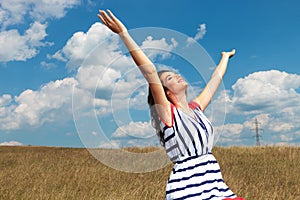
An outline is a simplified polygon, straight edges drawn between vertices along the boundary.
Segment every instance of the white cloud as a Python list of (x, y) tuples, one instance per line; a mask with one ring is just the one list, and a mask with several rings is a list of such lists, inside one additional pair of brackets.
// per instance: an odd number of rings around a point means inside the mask
[(193, 43), (203, 38), (207, 31), (206, 28), (206, 24), (200, 24), (196, 34), (194, 37), (188, 37), (186, 43), (187, 41), (187, 46), (188, 46)]
[[(276, 113), (282, 116), (295, 118), (295, 115), (299, 115), (300, 101), (299, 103), (300, 94), (296, 91), (300, 86), (300, 75), (294, 74), (289, 74), (285, 72), (281, 72), (276, 70), (266, 71), (256, 72), (249, 75), (247, 77), (238, 79), (232, 87), (233, 91), (227, 90), (221, 91), (219, 95), (214, 98), (213, 104), (215, 109), (219, 112), (223, 111), (217, 109), (222, 105), (226, 105), (226, 115), (239, 115), (246, 116)], [(269, 116), (270, 119), (272, 116)]]
[[(64, 111), (70, 113), (70, 108), (71, 104), (72, 90), (73, 86), (76, 85), (76, 81), (72, 78), (64, 78), (66, 79), (50, 82), (45, 85), (38, 91), (27, 90), (22, 93), (17, 97), (15, 97), (15, 100), (18, 105), (15, 110), (15, 113), (19, 113), (27, 120), (29, 124), (33, 125), (43, 123), (42, 121), (53, 121), (57, 117), (62, 118), (58, 117), (63, 113), (52, 113), (52, 111), (61, 109), (63, 106)], [(43, 117), (41, 120), (41, 115)]]
[[(269, 71), (255, 72), (244, 78), (241, 78), (232, 86), (233, 92), (227, 91), (223, 91), (217, 96), (213, 102), (215, 111), (219, 116), (222, 110), (218, 108), (222, 105), (226, 105), (227, 110), (225, 114), (229, 119), (239, 116), (238, 121), (244, 128), (246, 130), (253, 130), (255, 127), (255, 119), (257, 119), (260, 131), (269, 137), (268, 135), (272, 135), (274, 141), (288, 140), (278, 134), (289, 134), (289, 141), (292, 143), (296, 143), (298, 137), (295, 133), (300, 130), (300, 95), (297, 91), (300, 86), (300, 75), (277, 71), (278, 70), (271, 70)], [(229, 135), (233, 136), (235, 131), (231, 130)]]
[(5, 94), (1, 96), (0, 99), (0, 107), (3, 107), (10, 103), (12, 100), (12, 99), (11, 95), (7, 94)]
[(144, 110), (149, 107), (148, 106), (147, 100), (148, 92), (149, 89), (148, 84), (145, 83), (140, 85), (141, 87), (135, 89), (137, 90), (133, 91), (137, 94), (135, 96), (131, 95), (129, 103), (129, 106), (134, 109), (143, 110)]
[(216, 134), (221, 134), (225, 136), (229, 136), (242, 134), (241, 133), (243, 128), (243, 126), (244, 125), (240, 124), (234, 123), (236, 124), (225, 124), (221, 126), (215, 127), (214, 126), (214, 130)]
[(42, 64), (40, 65), (46, 69), (51, 69), (57, 67), (54, 63), (48, 63), (44, 61), (43, 61), (39, 64)]
[(288, 131), (289, 132), (296, 133), (300, 131), (300, 106), (296, 104), (292, 105), (290, 105), (290, 106), (280, 110), (279, 109), (275, 116), (275, 113), (270, 124), (269, 125), (269, 129), (273, 131), (280, 132), (284, 132)]
[(236, 143), (241, 140), (239, 140), (239, 139), (242, 132), (244, 126), (242, 124), (234, 123), (228, 123), (230, 124), (226, 124), (219, 126), (214, 126), (214, 129), (213, 127), (215, 137), (214, 138), (214, 143), (226, 143), (230, 145), (238, 144)]
[(112, 98), (114, 102), (114, 109), (119, 109), (126, 108), (130, 93), (139, 85), (142, 78), (140, 72), (138, 71), (131, 58), (123, 54), (120, 49), (120, 41), (117, 35), (108, 30), (103, 24), (97, 22), (91, 26), (89, 30), (85, 33), (81, 32), (76, 33), (70, 38), (65, 46), (52, 57), (54, 58), (58, 58), (63, 61), (67, 62), (67, 67), (71, 70), (77, 69), (77, 73), (74, 78), (79, 82), (76, 88), (75, 96), (76, 102), (80, 102), (80, 105), (75, 105), (75, 110), (90, 113), (94, 112), (98, 115), (105, 115), (111, 113)]
[[(96, 99), (94, 101), (97, 115), (102, 115), (111, 112), (110, 104), (113, 104), (113, 109), (117, 110), (129, 108), (131, 102), (137, 108), (145, 108), (145, 104), (139, 104), (142, 102), (146, 102), (145, 94), (149, 91), (139, 89), (141, 85), (145, 84), (145, 81), (140, 72), (133, 62), (131, 57), (125, 55), (121, 50), (122, 44), (118, 35), (114, 34), (102, 24), (97, 22), (91, 26), (89, 30), (85, 33), (81, 32), (75, 33), (68, 41), (64, 48), (56, 53), (53, 57), (63, 61), (67, 62), (67, 67), (71, 70), (77, 69), (76, 79), (79, 81), (78, 87), (89, 91), (94, 94)], [(155, 40), (149, 36), (143, 43), (143, 48), (153, 48), (158, 49), (153, 56), (160, 56), (165, 58), (169, 52), (161, 51), (162, 48), (170, 51), (178, 45), (175, 40), (171, 39), (172, 44), (168, 44), (164, 38), (157, 40)], [(132, 97), (131, 95), (138, 93), (139, 94)], [(143, 97), (144, 101), (140, 101)]]
[(0, 53), (0, 62), (6, 62), (15, 60), (18, 61), (24, 61), (33, 57), (39, 52), (39, 47), (45, 46), (47, 45), (51, 45), (51, 43), (43, 42), (44, 38), (47, 36), (46, 32), (47, 24), (42, 24), (38, 22), (34, 22), (24, 34), (25, 35), (21, 35), (16, 29), (5, 31), (0, 32), (0, 46), (1, 44)]
[(81, 67), (79, 68), (76, 76), (80, 84), (80, 87), (92, 90), (95, 90), (98, 86), (98, 90), (103, 89), (111, 88), (110, 90), (112, 90), (112, 86), (113, 86), (116, 80), (121, 77), (121, 72), (111, 68), (106, 69), (104, 73), (103, 71), (103, 67), (98, 65), (99, 66), (89, 65), (91, 66)]
[(194, 37), (195, 40), (198, 40), (203, 38), (207, 31), (206, 30), (206, 24), (200, 24), (198, 29), (196, 30), (198, 31), (196, 35)]
[(116, 140), (111, 140), (111, 141), (104, 143), (102, 143), (97, 147), (102, 148), (117, 149), (121, 147), (121, 142)]
[(160, 139), (156, 136), (153, 137), (144, 139), (131, 139), (127, 140), (124, 142), (124, 146), (140, 147), (151, 146), (156, 146), (161, 147), (159, 140)]
[[(67, 62), (67, 68), (70, 70), (74, 70), (83, 65), (89, 66), (90, 64), (94, 65), (98, 65), (109, 66), (110, 63), (122, 55), (119, 48), (119, 39), (117, 35), (113, 33), (107, 28), (102, 24), (97, 22), (90, 27), (90, 28), (86, 33), (82, 32), (76, 32), (67, 42), (63, 49), (56, 52), (52, 57), (62, 61)], [(93, 49), (94, 51), (96, 47), (99, 51), (94, 55), (90, 54)], [(84, 60), (87, 63), (83, 63)]]
[(1, 1), (0, 6), (0, 23), (4, 28), (9, 25), (13, 25), (23, 23), (26, 16), (30, 16), (31, 20), (43, 21), (49, 18), (61, 18), (65, 16), (67, 10), (76, 6), (80, 4), (81, 0), (61, 0), (57, 1), (49, 0), (44, 1), (38, 0), (11, 0), (7, 1)]
[(245, 127), (245, 128), (249, 129), (249, 130), (254, 128), (255, 124), (254, 124), (256, 119), (259, 124), (258, 124), (260, 128), (264, 128), (267, 127), (272, 119), (271, 120), (271, 115), (269, 114), (258, 114), (260, 115), (256, 115), (250, 119), (244, 122), (243, 124)]
[(285, 132), (289, 131), (295, 127), (293, 124), (289, 123), (288, 123), (282, 122), (284, 123), (278, 123), (280, 124), (276, 123), (277, 124), (272, 123), (270, 126), (270, 130), (274, 131), (275, 132)]
[(137, 138), (149, 138), (155, 135), (155, 131), (150, 122), (130, 122), (129, 124), (124, 126), (118, 127), (116, 131), (114, 132), (112, 136), (115, 138), (119, 138), (131, 136)]
[(270, 111), (275, 110), (273, 109), (280, 110), (292, 106), (300, 106), (300, 102), (297, 100), (300, 98), (300, 94), (295, 91), (300, 85), (300, 76), (295, 74), (289, 74), (285, 72), (281, 72), (276, 70), (271, 70), (269, 71), (256, 72), (244, 78), (239, 79), (232, 87), (234, 91), (234, 95), (231, 99), (235, 109), (240, 112), (255, 113)]
[[(8, 1), (1, 1), (0, 6), (0, 47), (0, 62), (19, 61), (25, 61), (36, 56), (39, 52), (39, 47), (50, 45), (52, 45), (52, 43), (44, 41), (45, 37), (47, 36), (46, 29), (48, 25), (44, 22), (48, 19), (59, 18), (64, 17), (67, 10), (72, 8), (80, 4), (80, 0), (43, 0), (10, 0)], [(32, 25), (23, 33), (21, 35), (18, 29), (6, 29), (11, 25), (25, 24), (25, 22)]]
[(22, 0), (14, 0), (10, 1), (1, 1), (0, 14), (1, 12), (0, 24), (5, 27), (8, 25), (16, 24), (24, 22), (24, 17), (28, 12), (30, 9), (30, 1)]
[(67, 9), (70, 9), (74, 7), (79, 5), (81, 2), (81, 0), (54, 0), (56, 1), (50, 0), (44, 1), (36, 0), (32, 0), (33, 2), (32, 10), (29, 11), (29, 14), (35, 19), (43, 21), (44, 20), (48, 18), (61, 18), (65, 16), (66, 14)]
[(4, 142), (0, 143), (0, 146), (23, 146), (23, 144), (19, 142), (15, 141), (12, 141), (8, 142)]
[[(111, 113), (113, 103), (113, 111), (127, 109), (132, 105), (144, 103), (140, 107), (145, 109), (146, 101), (146, 87), (140, 88), (146, 82), (130, 57), (123, 54), (120, 48), (120, 41), (117, 35), (110, 32), (105, 26), (100, 23), (94, 23), (86, 33), (80, 32), (74, 34), (69, 40), (63, 49), (57, 52), (55, 55), (66, 60), (69, 69), (77, 69), (77, 74), (72, 78), (67, 78), (47, 83), (37, 90), (25, 90), (19, 95), (13, 98), (7, 95), (1, 97), (0, 124), (0, 129), (5, 130), (16, 130), (25, 127), (37, 127), (42, 125), (47, 122), (58, 122), (72, 119), (72, 109), (78, 114), (87, 115), (105, 115)], [(28, 30), (26, 34), (31, 34), (30, 41), (36, 45), (43, 45), (38, 42), (45, 36), (45, 32), (38, 33), (41, 24), (32, 25), (32, 29)], [(171, 50), (175, 46), (175, 40), (168, 48)], [(76, 103), (72, 108), (72, 93)]]
[(173, 38), (171, 38), (171, 44), (168, 44), (165, 37), (157, 40), (153, 39), (153, 37), (152, 36), (148, 36), (145, 40), (145, 41), (142, 42), (141, 49), (143, 49), (147, 55), (150, 59), (154, 59), (159, 56), (161, 56), (162, 59), (165, 59), (171, 56), (170, 52), (175, 48), (176, 48), (178, 44), (176, 40)]
[(61, 121), (68, 119), (71, 119), (72, 115), (72, 100), (72, 92), (73, 86), (77, 84), (76, 80), (72, 78), (64, 78), (66, 79), (50, 82), (40, 88), (41, 89), (36, 91), (30, 90), (26, 90), (18, 96), (14, 97), (14, 103), (5, 107), (1, 107), (0, 124), (0, 128), (4, 130), (15, 130), (29, 125), (32, 126), (40, 126), (46, 122)]

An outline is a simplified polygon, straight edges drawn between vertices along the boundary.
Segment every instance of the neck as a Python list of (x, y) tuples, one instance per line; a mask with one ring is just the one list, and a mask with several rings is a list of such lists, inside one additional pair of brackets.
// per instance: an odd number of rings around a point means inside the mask
[(195, 119), (196, 119), (195, 115), (193, 113), (190, 108), (188, 104), (186, 92), (185, 92), (180, 95), (175, 95), (176, 100), (174, 104), (175, 106), (186, 113), (191, 116)]
[(187, 98), (185, 91), (184, 93), (178, 94), (176, 96), (176, 100), (177, 100), (175, 104), (176, 106), (176, 107), (180, 108), (184, 110), (188, 110), (189, 108)]

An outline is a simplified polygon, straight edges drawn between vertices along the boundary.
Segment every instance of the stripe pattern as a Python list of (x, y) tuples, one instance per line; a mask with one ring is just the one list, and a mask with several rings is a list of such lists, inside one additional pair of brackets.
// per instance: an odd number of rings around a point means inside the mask
[[(169, 157), (175, 164), (168, 180), (166, 188), (166, 200), (185, 199), (191, 200), (193, 199), (202, 200), (220, 200), (229, 197), (233, 198), (237, 196), (227, 187), (223, 180), (219, 165), (212, 154), (213, 138), (214, 140), (213, 129), (211, 123), (203, 113), (201, 110), (199, 105), (193, 107), (193, 112), (194, 116), (191, 116), (182, 111), (171, 104), (171, 108), (173, 117), (173, 122), (171, 126), (167, 126), (164, 122), (161, 122), (161, 129), (164, 134), (165, 146), (166, 152)], [(194, 101), (192, 105), (196, 105)]]

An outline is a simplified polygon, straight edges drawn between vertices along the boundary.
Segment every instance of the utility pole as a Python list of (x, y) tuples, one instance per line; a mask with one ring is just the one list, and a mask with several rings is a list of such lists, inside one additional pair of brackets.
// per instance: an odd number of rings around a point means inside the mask
[(255, 129), (251, 129), (251, 130), (255, 130), (256, 132), (255, 136), (256, 138), (256, 146), (260, 146), (260, 142), (259, 138), (261, 137), (259, 133), (259, 131), (262, 131), (264, 129), (259, 128), (259, 124), (260, 124), (257, 119), (256, 117), (255, 119), (255, 123), (254, 121), (255, 125)]

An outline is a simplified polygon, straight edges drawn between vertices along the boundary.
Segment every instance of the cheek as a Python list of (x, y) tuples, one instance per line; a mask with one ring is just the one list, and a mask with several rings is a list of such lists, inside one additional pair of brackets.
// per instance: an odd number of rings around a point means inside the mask
[(166, 87), (171, 91), (173, 91), (176, 87), (176, 83), (177, 85), (176, 81), (170, 81), (164, 86)]
[(165, 87), (167, 87), (169, 89), (173, 88), (175, 84), (175, 82), (171, 80), (172, 81), (168, 81), (165, 85)]

